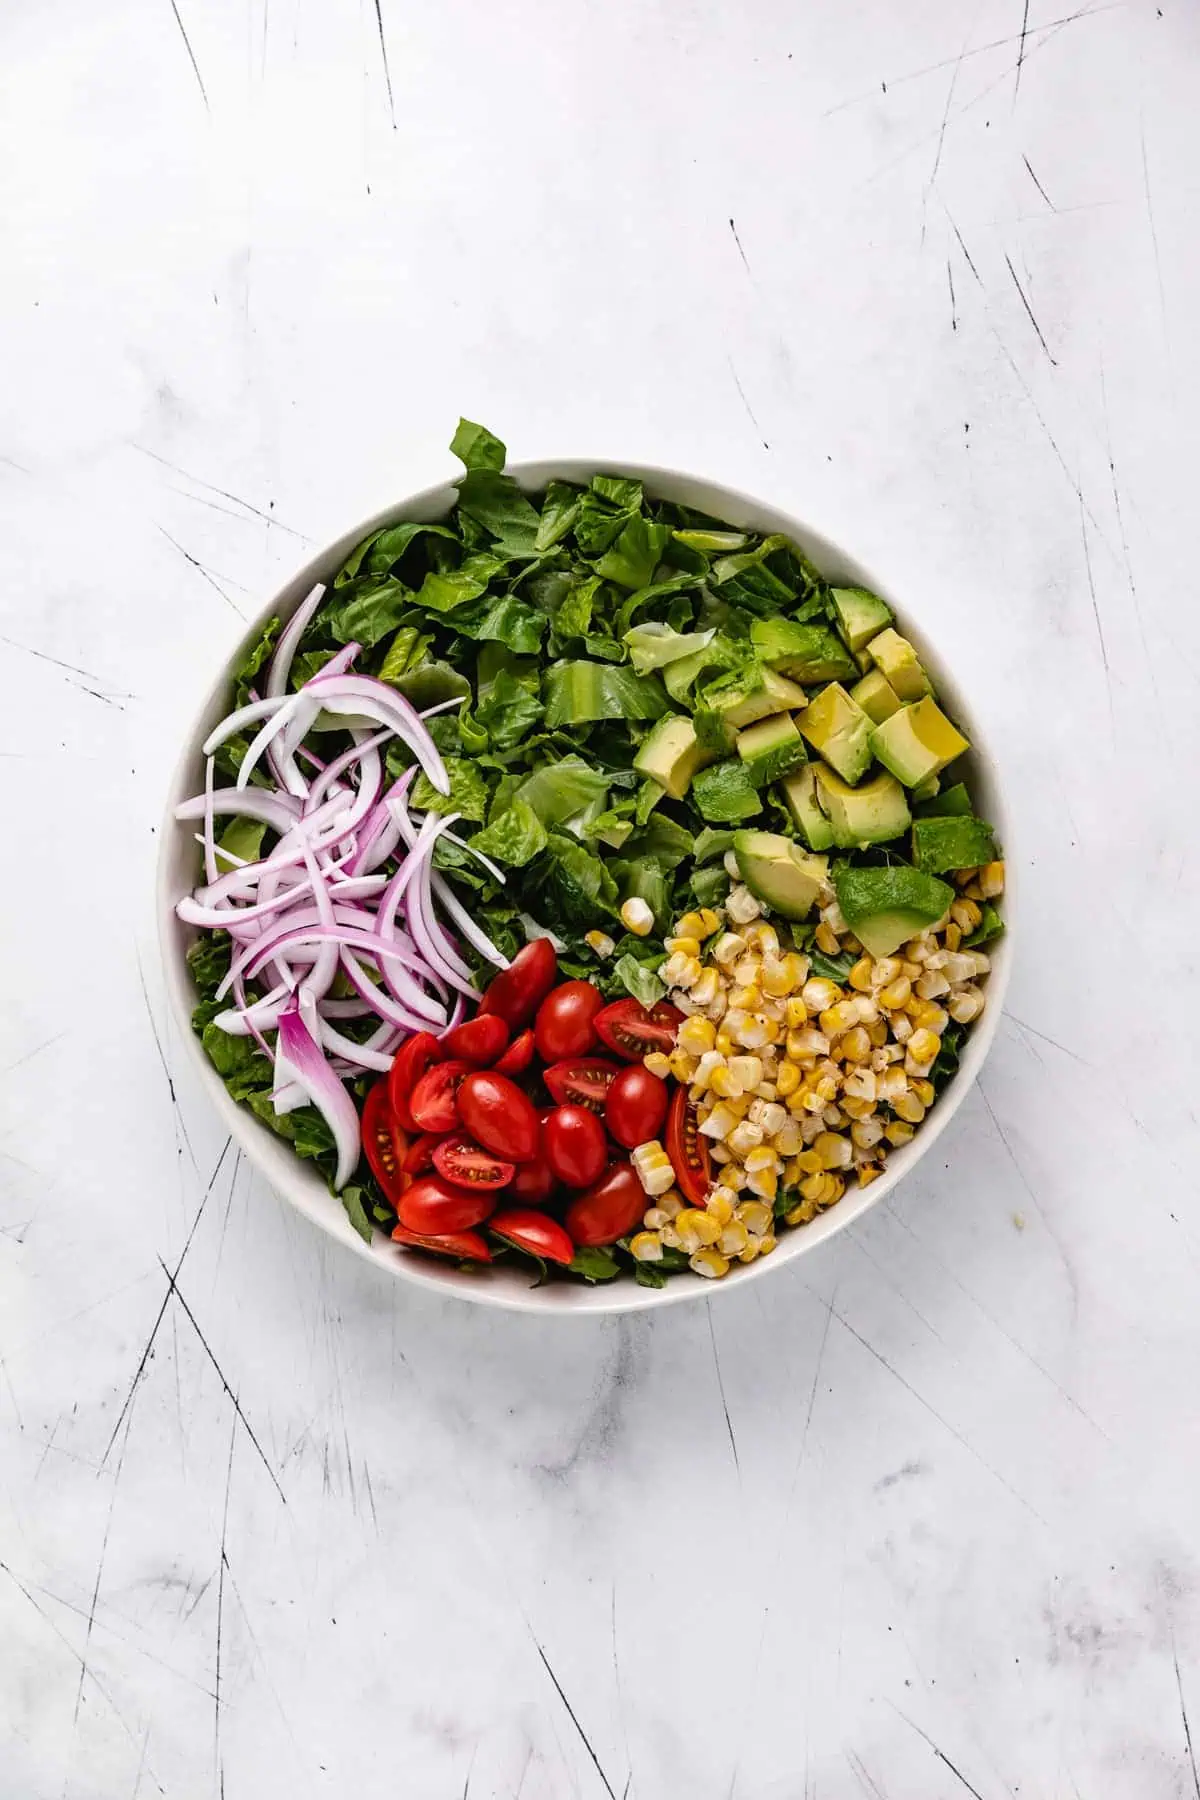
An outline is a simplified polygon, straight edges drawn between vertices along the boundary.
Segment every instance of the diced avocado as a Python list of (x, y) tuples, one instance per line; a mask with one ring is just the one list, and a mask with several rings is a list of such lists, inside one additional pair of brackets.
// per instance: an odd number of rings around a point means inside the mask
[(740, 831), (735, 835), (733, 848), (742, 879), (756, 897), (785, 918), (800, 920), (807, 916), (828, 878), (828, 863), (825, 857), (809, 855), (782, 835), (758, 831)]
[(921, 817), (970, 816), (973, 811), (972, 803), (965, 784), (957, 783), (934, 797), (914, 805), (914, 814)]
[(870, 955), (878, 959), (890, 955), (904, 942), (937, 922), (946, 912), (956, 896), (954, 888), (935, 877), (906, 864), (866, 868), (842, 864), (835, 867), (833, 879), (839, 906), (848, 925)]
[(902, 703), (881, 671), (873, 668), (850, 691), (851, 698), (868, 716), (874, 724), (881, 724), (901, 707)]
[(654, 725), (634, 757), (634, 767), (642, 774), (655, 780), (672, 799), (680, 800), (684, 798), (696, 772), (715, 759), (717, 753), (700, 744), (692, 721), (677, 715), (666, 715)]
[(805, 745), (790, 715), (782, 713), (760, 721), (740, 731), (737, 737), (737, 751), (754, 786), (760, 788), (787, 774), (807, 760)]
[(817, 787), (817, 765), (808, 764), (781, 784), (785, 800), (798, 829), (811, 850), (819, 852), (831, 847), (834, 843), (832, 826), (822, 810)]
[(901, 836), (910, 826), (911, 818), (904, 790), (893, 776), (884, 771), (857, 787), (850, 786), (829, 769), (819, 767), (816, 777), (819, 800), (838, 847), (850, 848), (888, 841)]
[(931, 685), (911, 643), (889, 627), (872, 639), (867, 647), (876, 665), (888, 680), (899, 698), (905, 702), (917, 701), (931, 692)]
[(802, 689), (770, 668), (763, 668), (729, 675), (705, 688), (703, 697), (707, 708), (719, 714), (723, 724), (736, 730), (771, 715), (804, 706), (807, 698)]
[(884, 601), (867, 590), (858, 587), (834, 588), (830, 592), (842, 635), (852, 652), (857, 652), (886, 627), (890, 625), (893, 617), (892, 611)]
[(970, 747), (968, 740), (959, 733), (932, 698), (927, 697), (903, 708), (870, 732), (870, 747), (884, 766), (907, 786), (913, 787), (940, 771)]
[(834, 632), (824, 625), (798, 622), (777, 617), (766, 619), (755, 619), (751, 626), (751, 638), (757, 654), (777, 672), (796, 681), (812, 683), (854, 677), (858, 671), (853, 658)]
[(691, 795), (703, 818), (710, 823), (737, 824), (762, 812), (762, 802), (747, 773), (744, 764), (738, 759), (730, 759), (701, 770), (696, 777)]
[(833, 683), (823, 689), (798, 718), (800, 732), (831, 767), (849, 783), (855, 784), (869, 767), (871, 760), (871, 721), (840, 684)]
[(934, 774), (927, 777), (912, 789), (912, 799), (915, 804), (927, 803), (935, 799), (940, 791), (941, 784), (939, 775)]
[(917, 819), (912, 828), (913, 861), (917, 868), (936, 874), (964, 868), (975, 868), (996, 860), (997, 852), (991, 826), (972, 815)]

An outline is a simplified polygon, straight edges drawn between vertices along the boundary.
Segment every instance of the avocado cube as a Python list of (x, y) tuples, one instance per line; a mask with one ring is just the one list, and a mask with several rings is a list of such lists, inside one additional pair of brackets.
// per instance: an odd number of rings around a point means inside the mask
[(874, 724), (881, 724), (901, 707), (902, 703), (881, 671), (872, 668), (850, 691), (851, 698), (868, 716)]
[(870, 732), (870, 746), (878, 760), (907, 787), (914, 787), (940, 771), (970, 747), (969, 742), (952, 724), (932, 698), (927, 697), (903, 708)]
[(826, 626), (777, 618), (755, 619), (751, 626), (751, 639), (758, 656), (778, 673), (795, 681), (813, 683), (835, 679), (854, 678), (858, 672), (856, 663), (836, 634)]
[(740, 731), (737, 737), (737, 751), (755, 788), (760, 788), (788, 773), (808, 759), (804, 742), (790, 715), (782, 713), (758, 722)]
[(807, 854), (783, 835), (752, 830), (735, 833), (733, 848), (742, 880), (761, 901), (785, 918), (799, 920), (807, 916), (829, 878), (827, 858)]
[(917, 819), (912, 826), (913, 861), (917, 868), (935, 874), (959, 869), (979, 867), (997, 859), (997, 850), (991, 827), (976, 817), (951, 816)]
[(840, 684), (832, 683), (821, 691), (800, 716), (798, 722), (801, 733), (831, 767), (846, 781), (853, 785), (865, 773), (871, 762), (871, 721)]
[(876, 665), (887, 679), (900, 699), (905, 702), (917, 701), (931, 692), (931, 685), (911, 643), (889, 627), (871, 640), (868, 649)]
[(807, 764), (797, 772), (781, 783), (785, 801), (795, 823), (810, 850), (820, 852), (834, 845), (833, 829), (821, 806), (817, 779), (818, 765)]
[(705, 707), (720, 715), (723, 724), (736, 730), (770, 715), (804, 706), (806, 699), (804, 690), (769, 667), (748, 672), (734, 673), (712, 683), (702, 691)]
[(677, 715), (666, 715), (654, 725), (634, 757), (634, 767), (643, 775), (655, 780), (672, 799), (680, 800), (684, 798), (696, 772), (715, 759), (718, 753), (700, 744), (692, 721)]
[[(914, 817), (970, 816), (973, 812), (973, 806), (966, 786), (961, 782), (937, 793), (935, 797), (914, 805)], [(915, 790), (912, 799), (916, 800)]]
[(879, 959), (892, 954), (902, 944), (943, 918), (955, 898), (955, 889), (938, 878), (906, 864), (867, 868), (843, 864), (835, 867), (833, 879), (839, 905), (848, 925), (871, 956)]
[(881, 771), (871, 780), (852, 787), (829, 769), (820, 766), (816, 772), (817, 791), (821, 807), (833, 833), (834, 843), (840, 848), (853, 848), (892, 840), (903, 835), (912, 822), (904, 789), (887, 771)]
[(911, 797), (914, 804), (926, 804), (936, 799), (941, 787), (940, 776), (936, 773), (927, 777), (913, 788)]
[(841, 633), (852, 652), (857, 652), (892, 622), (893, 614), (887, 603), (869, 591), (859, 587), (833, 587), (830, 593)]
[(694, 780), (692, 796), (702, 817), (709, 823), (737, 824), (762, 812), (762, 802), (748, 775), (744, 764), (739, 759), (730, 759), (701, 770)]

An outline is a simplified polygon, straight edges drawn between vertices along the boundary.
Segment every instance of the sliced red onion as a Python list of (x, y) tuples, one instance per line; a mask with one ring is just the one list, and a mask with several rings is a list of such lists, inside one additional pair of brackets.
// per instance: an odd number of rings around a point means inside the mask
[[(211, 803), (214, 814), (243, 816), (260, 820), (282, 836), (299, 816), (299, 805), (292, 797), (259, 788), (227, 789), (214, 790)], [(203, 793), (179, 804), (174, 815), (180, 821), (204, 819), (208, 797)]]
[(268, 696), (282, 695), (286, 690), (295, 653), (303, 634), (319, 607), (325, 592), (323, 585), (317, 584), (299, 606), (279, 638), (267, 675), (266, 692)]
[(470, 997), (478, 997), (478, 990), (473, 984), (464, 964), (434, 914), (431, 895), (427, 879), (419, 879), (409, 891), (406, 901), (406, 915), (418, 949), (451, 986)]
[(392, 734), (384, 728), (373, 735), (355, 731), (355, 744), (328, 765), (311, 785), (304, 807), (306, 813), (311, 812), (346, 772), (368, 757), (369, 752), (375, 751)]
[(495, 967), (502, 969), (510, 966), (509, 960), (491, 941), (483, 930), (475, 923), (450, 889), (449, 885), (439, 873), (434, 872), (432, 878), (432, 891), (440, 906), (454, 922), (462, 936), (473, 945), (477, 952)]
[(426, 720), (452, 709), (463, 705), (468, 696), (464, 695), (459, 695), (420, 711), (417, 715), (421, 720)]
[(205, 782), (204, 797), (205, 803), (203, 836), (205, 872), (207, 881), (211, 884), (217, 880), (218, 874), (214, 833), (214, 760), (212, 756), (207, 756), (205, 764)]
[(282, 1063), (293, 1082), (302, 1088), (329, 1125), (337, 1147), (337, 1165), (333, 1183), (335, 1190), (340, 1190), (349, 1180), (357, 1165), (361, 1144), (358, 1113), (348, 1092), (330, 1067), (300, 1014), (298, 1003), (293, 1010), (286, 1010), (280, 1015), (276, 1056), (277, 1067)]
[(341, 958), (347, 977), (360, 995), (382, 1019), (411, 1033), (435, 1029), (441, 1032), (449, 1027), (445, 1009), (438, 1007), (439, 1016), (436, 1021), (406, 1006), (372, 982), (355, 956), (343, 946)]
[(323, 710), (340, 715), (364, 715), (391, 729), (413, 752), (437, 792), (449, 794), (449, 779), (443, 760), (422, 720), (402, 694), (374, 678), (363, 675), (332, 675), (322, 670), (301, 690), (320, 700)]
[(203, 755), (212, 755), (219, 746), (245, 726), (276, 715), (287, 702), (284, 696), (271, 696), (266, 698), (252, 701), (228, 715), (215, 727), (201, 746)]

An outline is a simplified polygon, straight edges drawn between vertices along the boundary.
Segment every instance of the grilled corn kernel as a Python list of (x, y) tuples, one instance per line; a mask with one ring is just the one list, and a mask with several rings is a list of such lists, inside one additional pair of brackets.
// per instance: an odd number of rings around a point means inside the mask
[(894, 1014), (891, 1023), (892, 1032), (897, 1042), (901, 1044), (906, 1043), (913, 1033), (914, 1028), (910, 1019), (905, 1014)]
[(748, 1174), (746, 1184), (747, 1190), (765, 1201), (774, 1201), (778, 1188), (778, 1174), (776, 1170), (763, 1168)]
[(819, 1013), (834, 1005), (841, 997), (841, 990), (832, 982), (824, 978), (817, 977), (807, 981), (800, 994), (810, 1013)]
[(959, 926), (955, 923), (951, 922), (944, 927), (943, 938), (946, 951), (954, 952), (959, 949), (963, 934)]
[(988, 864), (979, 870), (979, 886), (984, 898), (990, 900), (1000, 896), (1004, 893), (1005, 879), (1005, 865), (1002, 860)]
[(634, 1235), (630, 1242), (630, 1253), (636, 1261), (643, 1262), (662, 1261), (662, 1241), (654, 1231), (646, 1230)]
[(730, 1261), (715, 1248), (707, 1247), (696, 1252), (690, 1259), (689, 1266), (695, 1274), (709, 1279), (720, 1279), (729, 1273)]
[(973, 900), (962, 898), (955, 902), (950, 909), (951, 921), (958, 925), (961, 931), (966, 934), (972, 932), (979, 926), (982, 916), (979, 905)]
[[(638, 936), (648, 936), (654, 924), (653, 911), (645, 900), (637, 895), (624, 902), (620, 909), (620, 916), (628, 931)], [(693, 954), (698, 954), (699, 948), (698, 943)]]
[(735, 1052), (735, 1046), (727, 1025), (718, 1029), (715, 1041), (714, 1047), (725, 1056), (729, 1056)]
[(761, 1058), (756, 1055), (743, 1055), (732, 1056), (729, 1063), (730, 1071), (734, 1073), (741, 1083), (743, 1091), (754, 1089), (763, 1078), (763, 1064)]
[(815, 1094), (819, 1097), (823, 1105), (827, 1105), (835, 1100), (838, 1090), (838, 1080), (836, 1076), (826, 1075), (821, 1075), (813, 1085)]
[(919, 1011), (912, 1013), (914, 1024), (927, 1030), (934, 1035), (940, 1038), (949, 1023), (948, 1013), (940, 1006), (928, 1001), (920, 1002)]
[(779, 1068), (776, 1079), (777, 1094), (783, 1099), (795, 1093), (800, 1083), (800, 1073), (799, 1069), (794, 1061), (785, 1061)]
[(919, 1064), (931, 1064), (936, 1057), (941, 1047), (941, 1038), (923, 1027), (914, 1031), (908, 1041), (907, 1047), (906, 1068), (910, 1061)]
[(755, 1013), (748, 1016), (745, 1022), (734, 1031), (735, 1039), (741, 1047), (751, 1050), (760, 1050), (772, 1040), (773, 1032), (773, 1022), (760, 1013)]
[(776, 1248), (777, 1240), (775, 1234), (771, 1232), (763, 1236), (758, 1242), (758, 1253), (760, 1257), (768, 1255)]
[(702, 1017), (694, 1016), (685, 1021), (679, 1029), (675, 1046), (695, 1056), (701, 1056), (706, 1052), (712, 1051), (715, 1044), (716, 1030), (712, 1022)]
[(699, 1006), (710, 1008), (718, 998), (720, 990), (719, 976), (716, 970), (709, 968), (703, 970), (691, 990), (691, 998), (693, 1003)]
[(879, 991), (879, 1004), (890, 1011), (904, 1009), (912, 994), (911, 982), (907, 976), (900, 975)]
[(659, 1231), (665, 1226), (671, 1223), (674, 1216), (661, 1207), (655, 1206), (646, 1209), (643, 1216), (643, 1226), (649, 1232)]
[(665, 1248), (680, 1249), (678, 1234), (673, 1224), (661, 1228), (659, 1233), (660, 1241)]
[(985, 1002), (984, 996), (979, 989), (972, 987), (964, 987), (949, 998), (948, 1005), (949, 1014), (957, 1023), (966, 1024), (971, 1022), (983, 1011)]
[(726, 901), (726, 911), (729, 918), (737, 925), (745, 925), (760, 917), (761, 908), (757, 899), (744, 885), (738, 884), (733, 887)]
[(823, 1196), (818, 1203), (822, 1211), (835, 1204), (843, 1197), (845, 1190), (845, 1179), (839, 1174), (828, 1174), (826, 1178), (826, 1186)]
[(722, 968), (728, 968), (740, 959), (746, 947), (745, 938), (736, 933), (725, 932), (717, 940), (712, 952), (715, 960)]
[(725, 1225), (718, 1240), (717, 1246), (723, 1255), (730, 1257), (739, 1256), (746, 1248), (749, 1241), (749, 1233), (740, 1219), (731, 1219)]
[(850, 971), (848, 978), (849, 985), (858, 993), (866, 994), (870, 992), (872, 984), (872, 963), (869, 956), (863, 956), (855, 964)]
[(894, 1146), (898, 1147), (911, 1141), (914, 1134), (914, 1126), (905, 1121), (898, 1119), (886, 1125), (884, 1134), (888, 1142)]
[(729, 1003), (734, 1008), (753, 1014), (760, 1010), (763, 998), (762, 990), (756, 983), (735, 987), (729, 995)]
[(806, 1023), (808, 1016), (808, 1010), (801, 996), (793, 995), (787, 999), (785, 1009), (786, 1021), (789, 1029), (798, 1029)]
[(763, 1133), (760, 1127), (752, 1124), (747, 1120), (741, 1120), (728, 1135), (727, 1140), (730, 1149), (735, 1155), (744, 1160), (750, 1151), (761, 1145)]
[(704, 928), (705, 923), (701, 913), (694, 911), (690, 911), (682, 916), (676, 923), (674, 929), (677, 936), (702, 940), (707, 934)]
[[(656, 1140), (649, 1140), (632, 1149), (630, 1159), (646, 1191), (657, 1195), (665, 1193), (673, 1186), (674, 1176), (672, 1165), (661, 1144)], [(648, 1176), (653, 1179), (654, 1185), (649, 1185)], [(664, 1182), (661, 1178), (664, 1171), (667, 1177)]]
[(840, 947), (836, 933), (827, 923), (823, 922), (817, 926), (815, 933), (815, 941), (818, 948), (827, 955), (835, 956), (839, 953)]
[(699, 1123), (699, 1131), (708, 1137), (722, 1141), (727, 1138), (739, 1121), (736, 1114), (726, 1101), (718, 1101), (707, 1116)]
[(803, 1141), (799, 1126), (789, 1117), (774, 1135), (773, 1144), (778, 1155), (786, 1158), (795, 1155), (800, 1151)]
[(920, 1100), (927, 1110), (933, 1104), (935, 1097), (935, 1090), (933, 1084), (927, 1079), (917, 1078), (910, 1081), (910, 1089)]
[(643, 1066), (651, 1073), (662, 1079), (666, 1079), (671, 1072), (669, 1056), (661, 1052), (655, 1051), (647, 1054), (643, 1059)]
[(747, 944), (760, 955), (777, 955), (780, 947), (778, 935), (774, 927), (766, 921), (759, 920), (747, 928), (745, 935)]
[(880, 1101), (890, 1105), (900, 1095), (908, 1091), (908, 1079), (902, 1068), (891, 1066), (884, 1071), (877, 1077), (877, 1094)]
[(921, 976), (916, 985), (917, 994), (922, 1000), (933, 1001), (950, 991), (950, 983), (943, 972), (930, 970)]
[(672, 1076), (682, 1084), (689, 1083), (693, 1078), (697, 1064), (696, 1059), (683, 1049), (677, 1047), (669, 1053), (668, 1060), (669, 1070)]
[(599, 958), (605, 959), (611, 956), (615, 948), (614, 940), (605, 932), (598, 930), (588, 931), (584, 940)]
[(772, 1220), (772, 1209), (759, 1201), (748, 1201), (739, 1205), (735, 1216), (740, 1220), (752, 1237), (760, 1237), (769, 1230)]
[(669, 956), (662, 967), (661, 976), (669, 987), (690, 989), (699, 978), (702, 972), (698, 958), (681, 952), (677, 952)]
[(675, 1229), (679, 1232), (682, 1244), (686, 1249), (688, 1237), (694, 1237), (695, 1247), (716, 1243), (722, 1228), (720, 1221), (706, 1210), (694, 1209), (683, 1209), (675, 1220)]
[(786, 1049), (788, 1057), (797, 1062), (814, 1059), (815, 1057), (827, 1054), (830, 1047), (828, 1037), (812, 1028), (801, 1028), (788, 1032), (786, 1040)]
[(914, 1125), (921, 1122), (926, 1112), (926, 1106), (911, 1089), (906, 1095), (898, 1096), (894, 1104), (894, 1110), (898, 1117)]
[[(696, 1067), (691, 1086), (692, 1099), (698, 1099), (712, 1087), (714, 1077), (719, 1074), (723, 1075), (725, 1068), (724, 1058), (715, 1049), (702, 1053)], [(719, 1093), (719, 1089), (712, 1090)]]
[(703, 939), (710, 937), (718, 930), (721, 924), (721, 914), (719, 910), (711, 907), (701, 907), (697, 915), (700, 921), (701, 929), (698, 935)]
[(854, 1122), (851, 1127), (850, 1133), (853, 1144), (858, 1148), (869, 1150), (874, 1148), (880, 1141), (884, 1134), (884, 1124), (877, 1119), (872, 1118)]
[(778, 1157), (773, 1148), (764, 1143), (750, 1147), (742, 1159), (748, 1173), (752, 1174), (764, 1169), (778, 1170)]
[(726, 1225), (733, 1216), (737, 1201), (737, 1192), (720, 1185), (710, 1191), (705, 1202), (705, 1210), (722, 1226)]
[(759, 1240), (752, 1238), (748, 1242), (746, 1247), (739, 1255), (737, 1260), (744, 1265), (752, 1262), (757, 1258)]
[(861, 1025), (856, 1025), (841, 1038), (839, 1046), (840, 1054), (846, 1063), (857, 1064), (865, 1063), (869, 1059), (871, 1048), (871, 1041), (866, 1028)]
[(830, 1170), (848, 1167), (852, 1160), (852, 1147), (849, 1139), (831, 1131), (823, 1131), (812, 1146), (821, 1161), (823, 1168)]
[(843, 1095), (841, 1102), (841, 1109), (845, 1117), (852, 1120), (857, 1120), (869, 1117), (874, 1111), (874, 1102), (852, 1096)]
[(841, 1001), (821, 1011), (819, 1022), (822, 1031), (830, 1038), (837, 1037), (848, 1030), (855, 1024), (857, 1017), (856, 1009), (851, 1002)]
[(788, 1126), (788, 1117), (786, 1109), (773, 1100), (769, 1101), (763, 1100), (761, 1113), (755, 1122), (761, 1125), (766, 1138), (773, 1139)]
[(881, 1168), (875, 1164), (863, 1164), (858, 1169), (858, 1184), (860, 1188), (866, 1187), (879, 1177), (882, 1172)]
[(902, 964), (900, 959), (895, 957), (885, 957), (874, 962), (872, 970), (872, 984), (877, 989), (887, 986), (901, 975)]
[(695, 957), (700, 957), (701, 947), (699, 939), (688, 935), (681, 934), (664, 939), (665, 949), (672, 954), (677, 953)]
[(844, 1084), (844, 1095), (846, 1100), (853, 1100), (865, 1103), (874, 1103), (878, 1096), (878, 1077), (873, 1070), (861, 1066), (853, 1069), (847, 1074)]
[(713, 1093), (723, 1100), (738, 1099), (743, 1095), (743, 1085), (727, 1064), (712, 1068), (709, 1079)]
[(806, 975), (806, 960), (792, 951), (781, 957), (767, 959), (764, 963), (762, 981), (765, 992), (775, 998), (785, 998), (795, 994), (802, 985)]

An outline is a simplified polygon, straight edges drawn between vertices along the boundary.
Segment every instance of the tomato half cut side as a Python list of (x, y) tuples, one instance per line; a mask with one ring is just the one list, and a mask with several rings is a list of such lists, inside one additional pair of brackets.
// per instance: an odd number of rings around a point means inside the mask
[(406, 1246), (424, 1250), (459, 1261), (475, 1261), (489, 1264), (493, 1259), (491, 1248), (478, 1232), (468, 1230), (434, 1236), (420, 1234), (398, 1223), (391, 1234), (393, 1240)]
[(505, 1021), (497, 1014), (481, 1014), (449, 1031), (441, 1041), (444, 1053), (448, 1058), (466, 1061), (473, 1067), (491, 1067), (504, 1050), (509, 1041), (509, 1030)]
[(595, 1184), (571, 1203), (564, 1217), (564, 1224), (574, 1243), (581, 1247), (597, 1247), (611, 1244), (635, 1229), (640, 1223), (650, 1202), (631, 1164), (621, 1162), (612, 1164)]
[(481, 1015), (498, 1014), (514, 1032), (528, 1024), (541, 1002), (553, 986), (557, 975), (557, 958), (551, 941), (545, 937), (535, 939), (523, 947), (508, 967), (495, 976), (482, 997), (478, 1011)]
[(508, 1185), (516, 1172), (516, 1166), (484, 1149), (463, 1132), (456, 1132), (438, 1141), (432, 1153), (433, 1164), (442, 1178), (454, 1186), (469, 1189), (497, 1189)]
[(489, 1231), (503, 1240), (544, 1260), (565, 1266), (572, 1261), (575, 1246), (571, 1238), (561, 1225), (543, 1213), (528, 1209), (513, 1209), (494, 1214), (488, 1225)]
[(386, 1079), (379, 1079), (368, 1092), (363, 1112), (361, 1130), (363, 1146), (369, 1166), (386, 1198), (395, 1207), (407, 1183), (405, 1168), (408, 1145), (407, 1136), (395, 1121)]
[(493, 1065), (495, 1072), (510, 1076), (524, 1072), (529, 1066), (533, 1059), (535, 1048), (535, 1037), (532, 1029), (527, 1029), (516, 1036)]
[(543, 1080), (553, 1099), (560, 1105), (582, 1105), (597, 1113), (603, 1113), (608, 1089), (620, 1071), (620, 1064), (601, 1057), (576, 1057), (563, 1059), (550, 1065), (544, 1072)]
[(711, 1161), (707, 1138), (699, 1131), (696, 1110), (687, 1089), (680, 1087), (676, 1091), (668, 1112), (665, 1146), (669, 1158), (673, 1166), (679, 1188), (692, 1207), (702, 1205), (711, 1183)]
[(673, 1047), (678, 1029), (683, 1022), (684, 1015), (667, 1001), (660, 1001), (649, 1011), (635, 999), (629, 997), (609, 1004), (597, 1014), (593, 1022), (596, 1032), (607, 1047), (629, 1061), (638, 1061), (651, 1052), (667, 1052)]
[(433, 1151), (441, 1140), (441, 1135), (434, 1132), (426, 1132), (418, 1136), (410, 1145), (403, 1161), (404, 1172), (413, 1177), (427, 1173), (434, 1165)]
[(473, 1228), (487, 1218), (494, 1208), (496, 1195), (491, 1189), (469, 1190), (446, 1183), (435, 1173), (415, 1180), (402, 1194), (397, 1208), (400, 1222), (410, 1230), (425, 1236), (439, 1236)]
[(409, 1108), (415, 1127), (426, 1133), (444, 1134), (455, 1128), (460, 1122), (456, 1095), (463, 1080), (470, 1072), (469, 1064), (460, 1060), (432, 1064), (423, 1074), (411, 1092)]
[(388, 1078), (388, 1090), (393, 1110), (401, 1126), (409, 1132), (417, 1128), (410, 1110), (410, 1097), (419, 1080), (430, 1065), (444, 1059), (439, 1041), (429, 1032), (419, 1032), (405, 1042), (395, 1056)]

